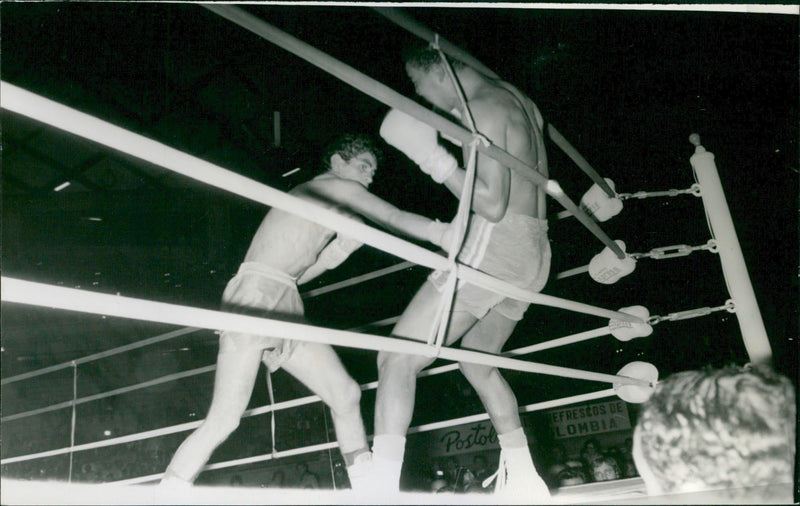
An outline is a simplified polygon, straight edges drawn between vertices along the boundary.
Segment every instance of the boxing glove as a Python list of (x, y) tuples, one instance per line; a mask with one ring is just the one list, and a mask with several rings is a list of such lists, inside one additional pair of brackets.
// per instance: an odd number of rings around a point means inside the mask
[(388, 143), (402, 152), (418, 165), (423, 172), (429, 175), (438, 183), (442, 183), (451, 176), (458, 166), (457, 162), (453, 156), (437, 143), (437, 131), (432, 127), (396, 109), (392, 109), (384, 119), (380, 129), (380, 135)]

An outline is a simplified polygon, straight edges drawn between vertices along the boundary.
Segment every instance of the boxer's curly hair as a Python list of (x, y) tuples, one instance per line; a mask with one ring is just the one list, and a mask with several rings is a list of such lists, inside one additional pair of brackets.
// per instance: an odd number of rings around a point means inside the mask
[(658, 383), (652, 398), (645, 404), (639, 416), (637, 428), (641, 453), (664, 493), (685, 491), (683, 484), (702, 484), (711, 489), (733, 489), (788, 482), (792, 482), (795, 450), (795, 391), (790, 380), (764, 365), (731, 366), (720, 369), (706, 368), (702, 370), (677, 373)]
[(338, 137), (330, 143), (324, 151), (322, 158), (322, 163), (326, 170), (330, 170), (331, 166), (331, 157), (335, 154), (339, 154), (343, 160), (348, 161), (360, 154), (367, 152), (372, 153), (375, 157), (379, 167), (383, 160), (383, 151), (376, 142), (374, 138), (366, 134), (360, 134), (346, 133)]

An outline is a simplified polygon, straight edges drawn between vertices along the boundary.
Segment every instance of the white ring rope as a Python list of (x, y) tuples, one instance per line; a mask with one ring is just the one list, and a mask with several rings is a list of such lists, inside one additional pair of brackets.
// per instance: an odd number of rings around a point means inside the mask
[[(378, 247), (376, 243), (380, 243), (380, 249), (386, 249), (387, 238), (389, 243), (394, 243), (393, 246), (403, 251), (404, 255), (397, 255), (405, 258), (412, 257), (420, 264), (430, 267), (438, 267), (434, 264), (439, 262), (431, 259), (430, 254), (427, 250), (420, 248), (415, 251), (415, 245), (409, 244), (395, 238), (387, 234), (383, 234), (379, 231), (373, 230), (368, 227), (359, 227), (359, 224), (355, 222), (346, 223), (348, 232), (351, 232), (353, 228), (362, 228), (358, 233), (364, 233), (371, 237), (363, 242)], [(546, 374), (550, 371), (550, 373), (558, 375), (565, 375), (568, 377), (578, 377), (584, 379), (593, 379), (599, 381), (609, 381), (618, 384), (637, 384), (651, 386), (648, 382), (632, 378), (628, 378), (617, 376), (607, 375), (596, 373), (588, 373), (584, 371), (568, 370), (570, 369), (551, 366), (547, 366), (540, 364), (517, 364), (522, 368), (517, 368), (517, 370), (528, 370), (531, 365), (536, 365), (537, 372), (542, 372)], [(36, 285), (40, 287), (44, 285), (17, 280), (10, 278), (3, 278), (3, 300), (26, 303), (34, 303), (29, 301), (27, 302), (23, 301), (24, 297), (19, 298), (19, 289), (23, 291), (25, 287), (30, 288)], [(72, 437), (70, 446), (67, 450), (70, 454), (70, 460), (72, 455), (72, 454), (80, 449), (87, 449), (91, 446), (92, 447), (109, 446), (115, 442), (130, 440), (130, 436), (95, 443), (87, 445), (81, 445), (77, 447), (74, 444), (74, 411), (77, 404), (78, 403), (76, 397), (77, 393), (76, 391), (70, 404), (73, 409), (73, 424)], [(144, 141), (143, 144), (153, 143), (157, 145), (162, 146), (167, 149), (172, 157), (165, 158), (174, 164), (180, 164), (187, 161), (195, 162), (201, 162), (201, 166), (203, 165), (202, 161), (198, 159), (190, 160), (194, 157), (190, 157), (190, 156), (154, 142), (139, 135), (139, 141)], [(474, 352), (467, 352), (465, 353), (457, 353), (457, 355), (463, 355), (466, 357), (472, 356), (473, 360), (480, 358), (483, 360), (488, 360), (490, 364), (498, 367), (515, 368), (513, 362), (504, 361), (498, 362), (497, 359), (501, 357), (484, 356), (485, 354)], [(319, 210), (315, 210), (314, 214), (315, 214), (313, 221), (322, 223), (321, 224), (339, 232), (343, 232), (345, 231), (337, 227), (342, 225), (336, 222), (337, 220), (331, 218), (338, 218), (338, 216), (319, 216)], [(3, 106), (8, 109), (13, 110), (22, 114), (27, 114), (13, 107), (8, 107), (9, 101), (5, 99), (9, 93), (20, 92), (24, 95), (26, 92), (6, 83), (2, 83)], [(548, 192), (555, 195), (560, 202), (566, 198), (556, 183), (551, 181), (546, 185)], [(276, 195), (272, 195), (269, 202), (263, 202), (261, 199), (250, 196), (240, 188), (236, 193), (275, 207), (280, 207), (280, 205), (275, 204), (274, 200), (280, 200), (278, 191)], [(479, 275), (482, 274), (477, 272), (463, 276), (468, 279), (471, 276), (475, 278), (474, 283), (479, 285), (481, 281), (490, 285), (497, 284), (498, 280), (492, 280), (490, 277), (489, 280), (483, 279), (488, 277)], [(82, 402), (87, 402), (104, 396), (115, 395), (126, 391), (130, 391), (131, 387), (125, 387), (127, 388), (118, 389), (111, 393), (107, 392), (98, 396), (97, 395), (82, 399)], [(453, 273), (453, 274), (457, 274), (459, 270), (452, 257), (454, 257), (458, 249), (452, 247), (448, 266)], [(86, 132), (76, 132), (71, 128), (65, 128), (52, 121), (43, 121), (45, 122), (74, 133), (78, 134), (93, 140), (96, 140), (93, 135), (86, 135)], [(461, 209), (455, 220), (461, 225), (461, 235), (460, 239), (463, 240), (463, 232), (466, 225), (466, 221), (464, 218), (464, 214)], [(163, 379), (160, 378), (143, 384), (132, 386), (136, 388), (141, 388), (162, 382), (170, 381), (175, 378)], [(163, 160), (165, 159), (159, 157), (157, 161), (148, 156), (143, 156), (141, 154), (129, 153), (162, 166), (164, 165)], [(462, 195), (461, 204), (465, 199), (469, 205), (469, 198), (471, 194), (471, 184), (466, 184), (464, 191), (464, 195)], [(472, 146), (471, 166), (474, 176), (474, 161), (476, 153), (475, 150), (478, 144), (475, 139), (473, 139)], [(100, 142), (113, 148), (118, 149), (124, 152), (128, 152), (127, 150), (115, 142), (105, 142), (98, 140)], [(127, 311), (116, 312), (114, 311), (101, 311), (104, 313), (127, 317), (131, 317)], [(113, 303), (120, 302), (129, 303), (135, 299), (111, 297), (113, 299), (118, 299), (111, 303), (113, 305), (119, 305)], [(616, 317), (623, 316), (619, 319), (628, 320), (636, 320), (636, 318), (631, 318), (623, 313), (610, 312)], [(48, 117), (52, 118), (53, 114), (53, 108), (54, 102), (46, 105)], [(452, 352), (463, 352), (467, 350), (448, 350), (443, 353), (443, 358), (447, 358), (447, 355), (452, 354)], [(10, 282), (12, 291), (18, 290), (13, 296), (6, 296), (8, 292), (6, 290)], [(53, 307), (59, 307), (68, 309), (85, 311), (85, 308), (78, 309), (74, 307), (65, 308), (64, 305), (53, 304)], [(194, 309), (193, 315), (197, 316), (197, 311), (212, 313), (217, 313), (218, 317), (222, 315), (220, 312), (210, 312), (206, 310), (200, 310)], [(59, 292), (62, 290), (66, 290), (69, 292), (74, 292), (73, 289), (60, 289), (57, 287), (48, 287), (51, 289), (55, 289), (55, 292)], [(403, 343), (404, 352), (410, 347), (417, 343)], [(440, 331), (440, 339), (438, 339), (437, 347), (441, 347), (441, 342), (443, 339), (443, 332)], [(156, 303), (155, 304), (162, 309), (167, 309), (170, 305)], [(54, 455), (57, 453), (49, 452), (45, 452), (38, 454), (40, 457), (48, 455)], [(208, 166), (225, 172), (229, 172), (209, 164), (203, 168), (209, 168)], [(78, 111), (71, 111), (63, 107), (58, 112), (65, 112), (69, 113)], [(188, 329), (181, 329), (183, 332), (188, 333), (195, 330), (194, 328)], [(177, 170), (173, 167), (167, 167), (178, 172), (187, 175), (185, 171)], [(74, 360), (71, 364), (77, 373), (77, 364)], [(204, 179), (195, 175), (191, 175), (190, 177), (204, 181)], [(94, 131), (103, 130), (98, 128), (96, 122), (93, 126)], [(274, 413), (275, 405), (271, 405), (268, 409)], [(153, 320), (152, 315), (144, 318), (153, 321), (161, 321), (159, 320)], [(193, 423), (177, 426), (182, 427), (196, 425)], [(17, 460), (8, 459), (2, 462), (9, 463)], [(42, 304), (40, 299), (36, 304), (37, 305), (51, 305), (49, 304)], [(445, 312), (449, 312), (448, 309), (449, 304), (445, 304)], [(295, 214), (305, 217), (302, 212), (295, 212)], [(430, 354), (429, 350), (421, 350), (425, 354)], [(230, 172), (225, 176), (235, 176), (235, 174)], [(443, 322), (446, 325), (447, 318), (445, 314)], [(217, 328), (221, 325), (214, 325), (208, 328)], [(246, 326), (246, 322), (241, 322), (237, 323), (237, 329), (239, 323)], [(82, 119), (89, 119), (100, 121), (90, 117), (86, 117)], [(191, 312), (193, 308), (182, 308)], [(114, 133), (124, 132), (124, 130), (120, 129)], [(326, 219), (333, 222), (334, 223), (326, 223)], [(24, 375), (21, 375), (15, 378), (18, 380)], [(37, 297), (42, 293), (37, 291)], [(556, 374), (555, 371), (560, 371), (561, 374)], [(178, 376), (185, 375), (184, 373), (179, 373)], [(457, 276), (450, 276), (455, 280)], [(97, 297), (91, 297), (96, 301), (97, 301)], [(229, 316), (242, 316), (240, 315), (226, 315)], [(150, 302), (140, 300), (139, 303), (144, 302)], [(40, 370), (37, 374), (43, 374)], [(383, 343), (384, 345), (388, 345), (390, 343)], [(264, 193), (262, 190), (257, 193)], [(376, 239), (372, 239), (373, 236), (377, 237)], [(129, 346), (124, 348), (132, 349)], [(189, 427), (181, 430), (188, 430)], [(67, 306), (72, 306), (72, 304), (67, 304)], [(272, 323), (282, 323), (272, 321)], [(306, 338), (306, 340), (316, 340)], [(390, 339), (387, 341), (396, 341), (391, 339)], [(458, 360), (462, 360), (464, 359), (454, 358)], [(613, 388), (610, 392), (614, 393)], [(180, 306), (175, 306), (172, 308), (176, 308)], [(263, 320), (262, 323), (269, 320)], [(339, 343), (330, 343), (334, 345)], [(506, 295), (513, 296), (512, 294), (508, 294)], [(38, 297), (36, 298), (41, 299), (43, 297)], [(193, 370), (191, 373), (196, 374)], [(36, 116), (32, 116), (36, 120)], [(115, 139), (113, 140), (117, 141), (120, 139)], [(205, 181), (212, 185), (209, 181)], [(578, 217), (581, 213), (577, 213)], [(501, 288), (502, 286), (502, 282), (500, 282)], [(252, 325), (252, 321), (248, 323)], [(370, 336), (374, 338), (378, 336)], [(387, 349), (383, 347), (379, 349)], [(481, 363), (480, 359), (477, 363)], [(33, 376), (25, 376), (29, 378)], [(71, 469), (70, 471), (70, 479), (71, 477)], [(214, 186), (221, 187), (215, 184)], [(386, 237), (381, 237), (382, 234)], [(110, 301), (106, 300), (107, 304)], [(514, 291), (512, 286), (512, 293)], [(131, 132), (125, 132), (129, 134)], [(469, 207), (467, 204), (467, 210)], [(604, 316), (608, 316), (606, 313)], [(149, 431), (151, 434), (153, 431)], [(26, 98), (31, 98), (30, 96)], [(213, 176), (213, 171), (211, 171)], [(263, 332), (263, 327), (261, 329)], [(347, 334), (342, 334), (343, 336)], [(102, 137), (109, 138), (104, 136)], [(264, 188), (259, 189), (263, 190)]]
[(77, 417), (76, 409), (78, 404), (75, 402), (77, 395), (77, 364), (72, 361), (73, 373), (73, 398), (71, 404), (72, 408), (71, 412), (70, 439), (69, 465), (68, 470), (68, 482), (72, 481), (74, 448), (75, 444), (76, 425)]
[(589, 264), (582, 266), (566, 270), (561, 272), (556, 275), (556, 279), (564, 279), (573, 276), (589, 272)]
[[(427, 123), (449, 137), (458, 139), (465, 145), (472, 141), (474, 136), (471, 132), (411, 100), (379, 82), (254, 16), (239, 8), (230, 5), (212, 4), (200, 4), (205, 8), (298, 56), (370, 96), (393, 108), (399, 109)], [(555, 180), (548, 180), (533, 168), (496, 146), (490, 144), (478, 146), (478, 150), (507, 166), (545, 191), (569, 211), (594, 235), (621, 259), (624, 254), (619, 247), (599, 226), (595, 221), (569, 199)]]
[(214, 371), (217, 365), (210, 365), (181, 372), (167, 375), (147, 381), (92, 395), (58, 403), (32, 410), (5, 416), (0, 419), (0, 423), (7, 422), (69, 407), (73, 404), (82, 404), (101, 399), (123, 394), (142, 389)]
[[(302, 299), (308, 299), (351, 286), (409, 268), (417, 267), (411, 262), (402, 262), (392, 266), (367, 273), (355, 277), (301, 293)], [(75, 364), (81, 364), (112, 356), (191, 333), (201, 330), (193, 327), (188, 327), (180, 329), (94, 354), (85, 356), (74, 360)], [(0, 380), (0, 386), (61, 370), (71, 366), (73, 361), (46, 367)], [(374, 322), (350, 330), (357, 331), (368, 327), (388, 325), (397, 321), (397, 317), (387, 319)]]
[[(448, 270), (450, 265), (447, 259), (431, 251), (326, 209), (244, 177), (238, 174), (160, 143), (27, 91), (3, 81), (0, 85), (0, 105), (7, 109), (107, 146), (215, 187), (223, 189), (266, 205), (275, 207), (355, 238), (378, 249), (430, 268)], [(640, 319), (630, 315), (525, 290), (462, 265), (459, 269), (459, 277), (465, 281), (512, 298), (535, 304), (547, 305), (634, 323), (642, 323)]]
[[(217, 365), (211, 365), (167, 375), (147, 381), (92, 395), (58, 403), (28, 411), (16, 413), (0, 418), (0, 423), (8, 422), (70, 407), (73, 403), (82, 404), (178, 380), (215, 371)], [(611, 334), (610, 327), (606, 326), (597, 329), (559, 338), (501, 353), (500, 355), (509, 357), (522, 355), (571, 344)], [(458, 369), (458, 364), (454, 363), (422, 370), (417, 377), (427, 377)], [(355, 331), (360, 328), (389, 325), (395, 323), (400, 317), (395, 317), (374, 322), (348, 330)], [(377, 388), (377, 381), (360, 385), (363, 391)], [(317, 397), (310, 395), (310, 399), (322, 400)], [(77, 364), (76, 360), (69, 364)], [(251, 414), (247, 416), (255, 416)]]
[(303, 299), (313, 298), (318, 296), (357, 284), (410, 268), (416, 267), (416, 264), (409, 262), (401, 262), (392, 266), (370, 272), (345, 280), (327, 285), (319, 288), (299, 293)]
[[(374, 350), (431, 356), (431, 347), (424, 343), (300, 324), (225, 312), (91, 292), (76, 289), (31, 282), (3, 276), (0, 291), (3, 301), (49, 307), (179, 325), (186, 325), (190, 322), (198, 327), (261, 335), (272, 335), (290, 339)], [(530, 362), (468, 350), (443, 347), (438, 357), (449, 360), (468, 362), (508, 369), (603, 382), (647, 386), (651, 386), (649, 382), (642, 380)]]
[[(342, 342), (358, 342), (359, 347), (376, 350), (383, 349), (405, 353), (427, 354), (431, 348), (424, 344), (377, 336), (365, 335), (216, 311), (207, 310), (88, 292), (69, 288), (57, 287), (2, 277), (2, 299), (8, 302), (15, 302), (88, 312), (96, 311), (98, 307), (101, 313), (116, 316), (153, 320), (153, 314), (170, 315), (159, 320), (163, 323), (183, 324), (190, 320), (201, 327), (216, 328), (248, 333), (281, 335), (290, 338), (330, 344), (349, 345)], [(578, 370), (523, 361), (466, 350), (442, 348), (440, 354), (442, 358), (456, 361), (480, 363), (496, 367), (611, 383), (617, 385), (636, 385), (652, 387), (651, 383), (640, 379)], [(2, 460), (0, 464), (6, 464), (119, 444), (189, 430), (197, 427), (201, 422), (197, 421), (127, 436)], [(130, 309), (132, 303), (145, 306), (145, 318)], [(255, 414), (274, 410), (276, 405), (247, 412)], [(313, 397), (293, 402), (299, 404), (317, 401)], [(92, 309), (82, 307), (88, 302)], [(286, 405), (294, 404), (290, 400)]]
[[(636, 260), (647, 258), (657, 260), (669, 259), (687, 256), (697, 251), (708, 251), (712, 253), (718, 253), (718, 247), (715, 239), (709, 239), (706, 244), (693, 246), (683, 244), (660, 247), (656, 247), (645, 253), (638, 253), (632, 252), (625, 255)], [(556, 279), (562, 279), (587, 272), (589, 271), (590, 265), (586, 265), (563, 271), (556, 276)]]
[(8, 384), (61, 370), (72, 366), (73, 363), (78, 365), (105, 358), (139, 348), (185, 335), (201, 330), (201, 329), (193, 327), (187, 327), (122, 346), (103, 351), (95, 354), (89, 355), (63, 363), (39, 369), (0, 380), (0, 386), (4, 386)]
[[(455, 264), (453, 258), (458, 248), (451, 249), (450, 256), (444, 268), (439, 255), (433, 255), (427, 250), (374, 229), (346, 219), (338, 220), (339, 215), (324, 216), (323, 209), (313, 209), (313, 219), (305, 216), (303, 212), (292, 210), (288, 211), (319, 223), (334, 230), (352, 235), (354, 228), (359, 234), (363, 234), (368, 238), (362, 242), (387, 251), (403, 258), (415, 260), (417, 264), (432, 268), (443, 268), (453, 271), (451, 278), (456, 279), (456, 274), (466, 280), (508, 296), (539, 304), (550, 305), (603, 316), (609, 316), (618, 320), (642, 323), (639, 319), (625, 313), (615, 312), (546, 296), (540, 299), (541, 294), (525, 293), (525, 297), (517, 297), (521, 294), (514, 286), (504, 286), (503, 281), (496, 280), (477, 271), (472, 271)], [(69, 406), (72, 406), (72, 426), (70, 447), (2, 460), (1, 464), (6, 464), (66, 453), (70, 454), (69, 480), (72, 478), (72, 456), (74, 452), (140, 440), (192, 429), (199, 425), (202, 421), (193, 422), (82, 445), (74, 446), (76, 416), (75, 408), (79, 404), (174, 380), (180, 378), (212, 371), (216, 366), (211, 366), (168, 376), (91, 396), (77, 399), (77, 364), (108, 356), (109, 352), (119, 353), (164, 340), (197, 331), (199, 328), (187, 327), (161, 336), (72, 361), (66, 365), (74, 367), (73, 386), (73, 399), (56, 408), (52, 406), (3, 418), (3, 422), (23, 417)], [(515, 361), (502, 361), (498, 359), (568, 344), (609, 334), (609, 327), (597, 329), (503, 353), (501, 357), (465, 350), (454, 350), (445, 348), (438, 354), (443, 358), (461, 361), (478, 363), (522, 371), (598, 381), (612, 382), (618, 385), (628, 384), (633, 385), (652, 386), (652, 384), (640, 379), (589, 372), (547, 365)], [(294, 204), (285, 194), (281, 197), (279, 192), (263, 185), (252, 193), (242, 189), (232, 190), (224, 185), (207, 181), (203, 177), (220, 176), (214, 171), (221, 171), (225, 177), (239, 176), (233, 173), (175, 150), (170, 154), (175, 156), (166, 158), (171, 164), (180, 165), (189, 162), (205, 165), (200, 172), (202, 177), (166, 165), (160, 159), (156, 161), (147, 156), (130, 152), (118, 145), (97, 140), (103, 144), (141, 158), (174, 171), (205, 182), (214, 186), (225, 189), (259, 202), (286, 210), (283, 206), (290, 207)], [(260, 333), (264, 332), (264, 325), (268, 323), (280, 328), (286, 326), (286, 322), (255, 318), (231, 314), (139, 300), (125, 297), (115, 297), (96, 294), (123, 303), (133, 302), (154, 304), (165, 312), (179, 308), (192, 313), (192, 319), (196, 321), (197, 311), (208, 314), (211, 318), (216, 318), (218, 323), (206, 328), (219, 328), (234, 329), (251, 328), (258, 322)], [(325, 330), (337, 337), (334, 339), (322, 334), (302, 337), (287, 336), (287, 338), (349, 346), (339, 341), (358, 343), (358, 347), (375, 350), (393, 348), (400, 345), (397, 339), (383, 338), (379, 336), (362, 336), (374, 341), (378, 340), (375, 346), (364, 346), (365, 341), (355, 337), (352, 332)], [(520, 407), (520, 412), (529, 412), (537, 410), (616, 395), (614, 388), (587, 394), (531, 404)], [(325, 287), (307, 292), (305, 296), (312, 297), (360, 282), (375, 278), (413, 266), (409, 261)], [(46, 306), (52, 305), (37, 302), (23, 301), (18, 292), (7, 297), (6, 286), (11, 283), (12, 291), (29, 288), (35, 284), (37, 296), (41, 297), (43, 287), (58, 290), (71, 290), (3, 277), (3, 300)], [(424, 432), (450, 426), (488, 419), (487, 413), (409, 428), (409, 434)], [(245, 416), (253, 416), (263, 413), (292, 407), (320, 401), (315, 395), (246, 411)], [(225, 468), (272, 459), (278, 456), (274, 450), (272, 454), (207, 465), (204, 470)], [(295, 449), (277, 453), (283, 456), (303, 454), (338, 447), (336, 441)], [(63, 364), (2, 380), (2, 384), (37, 376), (65, 368)], [(562, 203), (566, 198), (555, 181), (547, 181), (545, 185), (540, 180), (537, 184), (546, 188), (549, 194)], [(402, 351), (430, 355), (431, 350), (420, 343), (413, 343), (402, 341)], [(419, 376), (428, 376), (445, 372), (457, 368), (458, 364), (450, 364), (445, 366), (426, 370)], [(4, 98), (14, 86), (2, 82), (3, 107), (21, 114), (28, 114), (8, 106), (9, 102)], [(139, 483), (156, 479), (163, 475), (159, 474), (114, 482), (118, 484), (129, 483)], [(289, 323), (286, 329), (296, 326), (289, 334), (307, 332), (315, 327)], [(464, 226), (459, 227), (462, 233), (456, 244), (460, 244), (463, 239), (463, 228), (467, 225), (460, 208), (455, 221)], [(126, 309), (119, 312), (103, 311), (103, 313), (132, 318), (141, 318), (141, 316), (132, 316)], [(221, 13), (222, 9), (229, 11), (233, 8), (206, 6), (211, 10), (233, 21), (228, 15)], [(470, 161), (473, 173), (477, 142), (473, 136), (472, 151)], [(466, 184), (461, 203), (466, 200), (468, 204), (471, 193), (471, 184)], [(73, 130), (35, 116), (30, 116), (36, 119), (74, 133)], [(446, 326), (449, 304), (445, 304), (443, 311), (442, 329)], [(436, 342), (437, 348), (442, 346), (443, 334), (441, 328)], [(88, 311), (84, 308), (80, 309), (56, 304), (51, 306), (80, 311)], [(585, 172), (595, 179), (585, 166), (570, 156)], [(608, 193), (604, 179), (597, 184)], [(143, 141), (154, 143), (167, 149), (172, 149), (142, 137)], [(143, 319), (154, 321), (164, 321), (149, 316)], [(378, 382), (362, 385), (363, 390)], [(90, 139), (96, 140), (93, 136), (76, 133)], [(52, 114), (52, 105), (48, 105), (48, 115)], [(559, 146), (570, 154), (569, 150), (556, 141)], [(583, 212), (572, 213), (580, 219)], [(549, 125), (551, 138), (555, 129)], [(396, 321), (395, 317), (382, 322)], [(597, 236), (594, 228), (587, 226)], [(374, 326), (380, 321), (367, 325)], [(106, 301), (113, 306), (118, 304)], [(530, 297), (541, 300), (529, 300)], [(235, 182), (241, 185), (241, 180)], [(437, 36), (437, 50), (439, 41)], [(574, 270), (586, 269), (582, 267)]]
[[(478, 71), (493, 79), (501, 79), (501, 77), (463, 49), (454, 45), (436, 33), (415, 20), (397, 8), (374, 7), (374, 10), (395, 24), (424, 40), (434, 44), (438, 50), (463, 62)], [(566, 139), (553, 125), (548, 123), (547, 131), (554, 143), (566, 153), (580, 169), (610, 197), (614, 197), (616, 193), (608, 184)]]
[[(522, 413), (534, 412), (561, 406), (594, 400), (604, 398), (616, 396), (614, 389), (607, 389), (586, 394), (582, 394), (553, 400), (529, 404), (524, 406), (520, 406), (519, 411)], [(422, 433), (458, 425), (477, 422), (490, 419), (488, 413), (472, 415), (444, 421), (431, 423), (410, 428), (408, 434)]]
[[(448, 261), (450, 265), (450, 274), (440, 298), (440, 307), (437, 318), (439, 322), (434, 344), (438, 352), (445, 342), (451, 310), (456, 291), (459, 266), (457, 262), (457, 258), (462, 249), (466, 235), (473, 196), (477, 165), (477, 145), (479, 139), (470, 110), (458, 81), (444, 54), (438, 47), (438, 40), (437, 49), (453, 85), (458, 92), (459, 99), (474, 137), (470, 145), (470, 150), (466, 169), (465, 180), (463, 184), (456, 215), (451, 226), (456, 229), (448, 253)], [(483, 142), (489, 144), (484, 137)]]
[[(4, 465), (88, 450), (118, 445), (191, 430), (199, 426), (203, 420), (191, 422), (80, 445), (3, 459), (0, 464)], [(615, 396), (614, 388), (530, 404), (519, 407), (520, 413), (526, 413), (603, 398)], [(488, 419), (487, 413), (417, 426), (409, 428), (409, 434), (429, 432), (441, 428)], [(272, 453), (258, 456), (207, 465), (202, 469), (209, 470), (225, 468), (274, 459)], [(310, 453), (339, 446), (337, 441), (304, 447), (278, 452), (280, 457)], [(273, 407), (284, 409), (320, 401), (315, 395), (308, 397), (277, 403)], [(159, 479), (164, 474), (162, 473), (113, 482), (117, 484), (131, 484), (142, 483)], [(272, 407), (266, 406), (246, 411), (243, 417), (271, 412)]]

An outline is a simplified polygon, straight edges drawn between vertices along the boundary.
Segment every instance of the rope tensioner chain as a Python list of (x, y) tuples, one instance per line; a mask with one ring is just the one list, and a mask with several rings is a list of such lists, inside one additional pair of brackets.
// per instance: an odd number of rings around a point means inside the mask
[(700, 185), (696, 183), (689, 188), (680, 190), (678, 189), (673, 189), (662, 191), (653, 191), (651, 192), (641, 191), (633, 193), (618, 193), (617, 198), (624, 201), (632, 198), (643, 199), (653, 197), (674, 197), (685, 194), (690, 194), (698, 197), (702, 195), (702, 191)]
[(689, 319), (702, 316), (706, 316), (714, 312), (722, 311), (726, 311), (733, 314), (736, 310), (735, 302), (731, 299), (728, 299), (724, 305), (715, 307), (705, 307), (677, 312), (671, 313), (665, 316), (654, 315), (648, 318), (647, 323), (650, 325), (655, 325), (663, 321), (673, 321)]
[(690, 255), (695, 251), (706, 250), (712, 253), (718, 253), (718, 247), (716, 241), (712, 239), (705, 244), (697, 246), (691, 246), (683, 244), (654, 248), (649, 252), (645, 253), (630, 253), (629, 256), (637, 260), (641, 258), (650, 258), (658, 260), (686, 256)]

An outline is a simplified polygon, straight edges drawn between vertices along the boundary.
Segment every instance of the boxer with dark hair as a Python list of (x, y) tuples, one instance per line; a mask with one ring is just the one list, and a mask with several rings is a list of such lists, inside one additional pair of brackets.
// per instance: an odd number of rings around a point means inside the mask
[[(213, 452), (237, 427), (249, 401), (261, 361), (273, 372), (282, 368), (304, 384), (329, 406), (340, 449), (347, 465), (352, 488), (363, 489), (371, 458), (360, 410), (360, 386), (349, 376), (331, 345), (268, 336), (225, 331), (221, 334), (212, 402), (206, 418), (178, 449), (167, 469), (161, 484), (185, 486), (193, 482)], [(302, 321), (304, 309), (297, 287), (344, 262), (350, 254), (361, 246), (361, 242), (282, 210), (274, 208), (269, 211), (257, 230), (238, 272), (228, 284), (223, 294), (223, 310), (292, 321)], [(346, 134), (335, 141), (326, 152), (326, 172), (294, 188), (290, 193), (296, 197), (354, 218), (359, 215), (397, 232), (441, 246), (449, 226), (401, 210), (367, 191), (377, 168), (380, 152), (369, 136)]]

